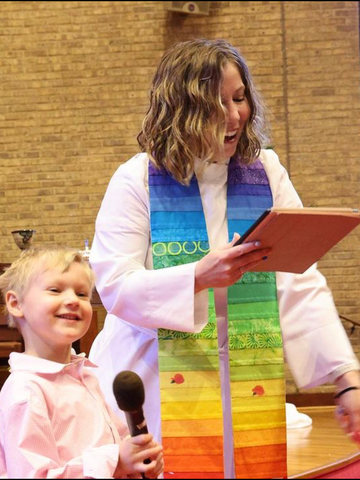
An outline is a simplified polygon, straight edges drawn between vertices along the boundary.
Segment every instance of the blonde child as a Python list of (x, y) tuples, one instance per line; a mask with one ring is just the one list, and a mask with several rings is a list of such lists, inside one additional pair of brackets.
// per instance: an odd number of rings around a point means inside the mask
[[(24, 339), (25, 353), (11, 353), (9, 361), (11, 372), (0, 393), (0, 477), (20, 478), (141, 478), (142, 473), (148, 478), (156, 478), (162, 471), (162, 447), (148, 434), (130, 438), (125, 425), (120, 422), (105, 402), (96, 378), (91, 371), (95, 366), (82, 354), (76, 356), (70, 346), (87, 332), (92, 318), (91, 296), (94, 285), (94, 275), (87, 263), (77, 251), (61, 248), (33, 248), (25, 251), (0, 278), (0, 289), (4, 296), (9, 319), (9, 327), (18, 327)], [(152, 461), (146, 466), (143, 461), (149, 457)]]

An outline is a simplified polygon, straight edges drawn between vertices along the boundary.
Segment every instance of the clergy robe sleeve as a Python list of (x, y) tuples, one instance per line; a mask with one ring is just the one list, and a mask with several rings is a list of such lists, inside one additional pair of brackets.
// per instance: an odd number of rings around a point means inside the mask
[(96, 221), (96, 231), (90, 257), (90, 261), (97, 277), (97, 287), (103, 303), (108, 312), (134, 325), (150, 329), (163, 328), (192, 332), (200, 332), (207, 322), (207, 291), (194, 295), (195, 263), (157, 270), (152, 270), (149, 209), (149, 198), (147, 188), (147, 158), (140, 154), (119, 167), (109, 184)]
[[(315, 264), (302, 274), (293, 274), (280, 272), (276, 273), (277, 281), (279, 308), (286, 360), (299, 387), (308, 388), (330, 381), (349, 370), (359, 369), (359, 365), (348, 338), (338, 315), (331, 292), (326, 283), (324, 276), (319, 272)], [(286, 171), (280, 164), (278, 158), (274, 152), (268, 151), (264, 163), (269, 177), (274, 199), (274, 206), (283, 207), (301, 207), (301, 202), (290, 180)]]

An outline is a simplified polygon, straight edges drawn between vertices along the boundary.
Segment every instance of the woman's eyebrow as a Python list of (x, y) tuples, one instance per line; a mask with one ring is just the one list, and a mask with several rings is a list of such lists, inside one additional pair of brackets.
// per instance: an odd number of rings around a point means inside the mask
[(238, 88), (235, 93), (242, 94), (245, 92), (245, 86), (242, 86)]

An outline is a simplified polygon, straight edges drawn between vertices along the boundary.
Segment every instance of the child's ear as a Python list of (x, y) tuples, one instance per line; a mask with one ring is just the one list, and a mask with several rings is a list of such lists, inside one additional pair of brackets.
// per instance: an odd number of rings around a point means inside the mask
[(20, 318), (24, 316), (20, 302), (19, 297), (19, 295), (14, 291), (11, 290), (6, 293), (5, 298), (7, 308), (10, 314), (16, 317)]

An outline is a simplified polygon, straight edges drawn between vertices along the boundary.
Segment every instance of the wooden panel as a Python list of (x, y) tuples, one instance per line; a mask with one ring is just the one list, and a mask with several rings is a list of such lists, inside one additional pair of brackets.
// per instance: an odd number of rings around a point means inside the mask
[(1, 389), (5, 381), (9, 375), (8, 366), (0, 366), (0, 389)]
[(21, 342), (5, 342), (1, 341), (0, 344), (0, 358), (7, 358), (10, 354), (12, 352), (17, 352), (21, 353), (23, 350), (23, 343)]
[(22, 337), (20, 333), (17, 329), (13, 328), (8, 328), (8, 327), (4, 325), (5, 326), (0, 326), (0, 344), (1, 342), (12, 341), (22, 341)]
[(334, 402), (333, 397), (334, 393), (330, 392), (317, 392), (307, 393), (309, 392), (304, 393), (290, 394), (286, 394), (286, 401), (293, 404), (297, 407), (303, 407), (324, 406), (333, 406)]
[[(7, 316), (5, 314), (1, 313), (0, 314), (0, 326), (5, 325), (7, 325)], [(0, 301), (0, 308), (2, 309), (4, 304), (2, 303), (4, 302)]]

